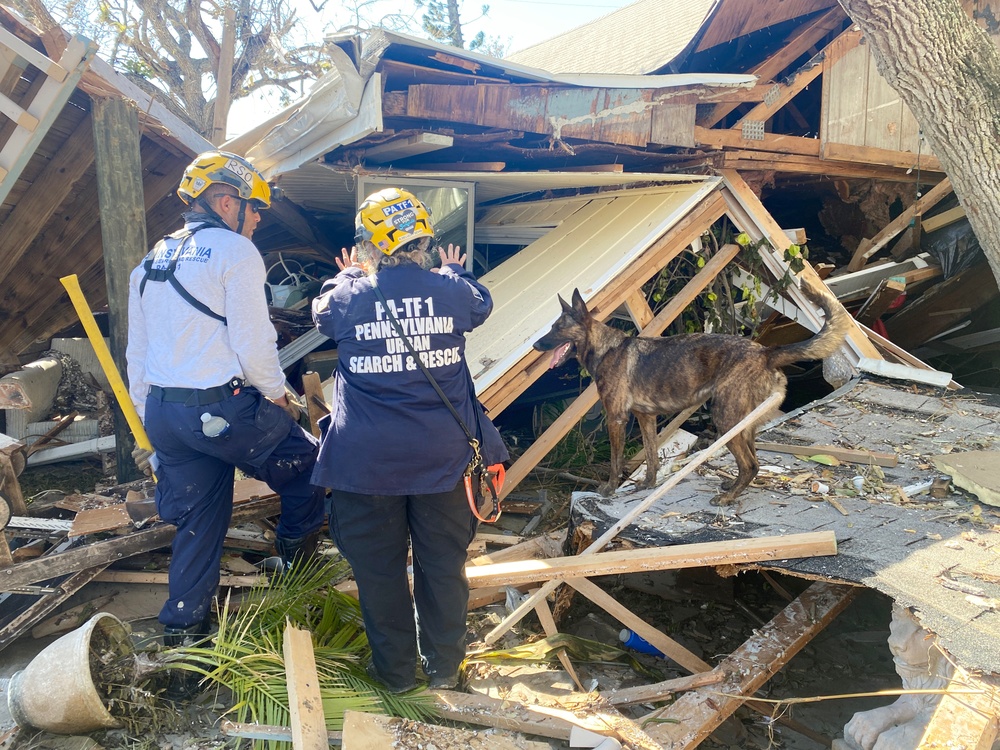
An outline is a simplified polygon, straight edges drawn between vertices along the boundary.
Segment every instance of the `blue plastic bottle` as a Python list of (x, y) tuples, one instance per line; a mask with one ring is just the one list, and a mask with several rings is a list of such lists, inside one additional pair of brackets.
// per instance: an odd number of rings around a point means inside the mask
[(643, 653), (663, 658), (665, 655), (640, 636), (629, 629), (621, 629), (619, 636), (620, 640), (625, 647)]

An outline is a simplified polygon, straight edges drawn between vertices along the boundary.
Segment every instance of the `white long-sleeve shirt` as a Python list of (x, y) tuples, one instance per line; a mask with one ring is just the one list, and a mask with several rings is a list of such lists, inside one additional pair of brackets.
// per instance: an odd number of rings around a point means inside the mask
[[(228, 326), (202, 312), (181, 297), (169, 282), (147, 281), (141, 296), (139, 288), (146, 271), (141, 263), (130, 275), (127, 359), (130, 396), (142, 419), (149, 385), (203, 389), (222, 385), (234, 377), (241, 377), (271, 399), (283, 397), (285, 377), (278, 360), (275, 329), (269, 318), (264, 291), (266, 272), (260, 253), (250, 240), (231, 231), (207, 227), (186, 241), (174, 275), (189, 294), (218, 314), (227, 317)], [(167, 238), (167, 249), (154, 266), (165, 268), (180, 242)]]

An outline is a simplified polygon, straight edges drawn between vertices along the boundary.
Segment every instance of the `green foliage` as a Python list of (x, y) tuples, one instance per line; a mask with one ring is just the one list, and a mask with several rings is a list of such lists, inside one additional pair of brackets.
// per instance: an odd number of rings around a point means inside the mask
[[(370, 652), (357, 601), (332, 587), (346, 564), (340, 561), (329, 563), (311, 562), (298, 565), (289, 573), (272, 578), (269, 585), (255, 586), (235, 610), (228, 600), (220, 613), (218, 633), (207, 643), (175, 649), (167, 666), (197, 672), (207, 681), (230, 690), (233, 696), (232, 712), (236, 721), (288, 726), (290, 717), (282, 645), (286, 622), (311, 632), (327, 728), (341, 730), (345, 710), (390, 714), (416, 720), (426, 719), (434, 715), (433, 702), (419, 691), (393, 696), (366, 674), (365, 668)], [(289, 743), (268, 743), (285, 747)]]

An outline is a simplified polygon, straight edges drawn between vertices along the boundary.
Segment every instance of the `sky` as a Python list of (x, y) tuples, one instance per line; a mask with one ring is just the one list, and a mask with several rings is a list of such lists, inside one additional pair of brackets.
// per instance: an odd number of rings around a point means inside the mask
[[(490, 9), (485, 17), (481, 17), (482, 0), (460, 0), (460, 11), (463, 22), (463, 35), (469, 40), (482, 29), (488, 37), (497, 37), (510, 53), (526, 48), (607, 14), (627, 4), (633, 0), (485, 0)], [(350, 25), (355, 21), (348, 8), (354, 3), (334, 0), (292, 0), (305, 26), (319, 37)], [(278, 112), (283, 106), (276, 93), (253, 101), (236, 102), (229, 117), (228, 136), (232, 137)], [(422, 12), (408, 0), (369, 0), (365, 4), (365, 17), (376, 20), (389, 13), (405, 13), (413, 17), (412, 28), (419, 29)], [(318, 13), (314, 6), (321, 6)]]

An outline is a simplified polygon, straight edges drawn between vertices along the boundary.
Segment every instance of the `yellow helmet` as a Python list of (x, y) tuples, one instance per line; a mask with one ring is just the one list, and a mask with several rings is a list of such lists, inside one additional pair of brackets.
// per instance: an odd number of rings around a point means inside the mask
[(421, 201), (408, 191), (396, 188), (386, 188), (367, 197), (362, 203), (356, 216), (355, 224), (356, 228), (355, 240), (359, 243), (365, 240), (369, 241), (386, 255), (390, 256), (402, 245), (417, 238), (434, 236), (434, 232), (430, 219), (430, 212)]
[(240, 197), (249, 201), (256, 201), (256, 208), (269, 208), (271, 201), (271, 189), (261, 172), (243, 157), (228, 152), (212, 151), (200, 154), (186, 169), (177, 191), (180, 199), (190, 206), (212, 183), (222, 183), (236, 188)]

